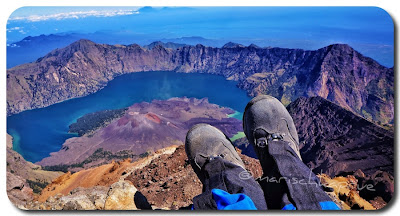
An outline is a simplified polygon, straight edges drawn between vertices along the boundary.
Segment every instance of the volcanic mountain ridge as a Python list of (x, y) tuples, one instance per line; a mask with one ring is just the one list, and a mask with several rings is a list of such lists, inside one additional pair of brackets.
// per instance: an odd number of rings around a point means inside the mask
[(99, 90), (115, 77), (126, 73), (152, 71), (171, 71), (191, 73), (205, 73), (223, 75), (226, 79), (238, 81), (238, 87), (247, 91), (250, 96), (261, 94), (267, 94), (277, 97), (286, 105), (300, 97), (320, 96), (333, 102), (357, 114), (381, 124), (392, 124), (394, 117), (394, 73), (393, 68), (386, 68), (370, 58), (364, 56), (347, 45), (343, 44), (335, 44), (316, 50), (309, 50), (278, 48), (261, 48), (256, 46), (228, 45), (221, 48), (207, 47), (202, 45), (168, 48), (156, 43), (150, 50), (135, 44), (129, 45), (115, 45), (97, 44), (87, 40), (79, 40), (64, 48), (54, 50), (35, 62), (17, 66), (7, 70), (7, 111), (8, 115), (35, 108), (43, 107), (72, 98), (85, 96)]

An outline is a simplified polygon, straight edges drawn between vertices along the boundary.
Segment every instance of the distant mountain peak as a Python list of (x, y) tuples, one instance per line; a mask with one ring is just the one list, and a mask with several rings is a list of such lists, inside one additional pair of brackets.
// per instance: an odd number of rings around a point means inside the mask
[(332, 44), (326, 47), (330, 52), (335, 51), (339, 53), (351, 53), (356, 52), (358, 53), (354, 48), (347, 44)]
[(69, 46), (67, 47), (71, 48), (68, 50), (74, 52), (78, 51), (85, 52), (89, 52), (91, 48), (96, 46), (97, 44), (90, 40), (86, 39), (80, 39), (74, 42)]
[(84, 51), (85, 48), (89, 47), (94, 46), (97, 44), (92, 41), (87, 39), (80, 39), (67, 46), (68, 47), (73, 50), (75, 51), (79, 50)]
[(87, 39), (80, 39), (75, 42), (70, 45), (72, 45), (76, 44), (83, 45), (93, 45), (97, 44), (92, 41)]
[(155, 10), (156, 9), (150, 6), (146, 6), (144, 7), (143, 7), (139, 9), (139, 13), (154, 12)]
[(182, 47), (186, 46), (186, 44), (175, 43), (171, 42), (167, 42), (165, 43), (161, 41), (155, 41), (148, 45), (143, 46), (143, 48), (150, 49), (150, 50), (158, 46), (166, 48), (176, 49)]
[(206, 40), (206, 38), (199, 36), (190, 36), (186, 37), (181, 37), (181, 39), (200, 39), (198, 40), (202, 39), (200, 40)]
[(244, 45), (232, 42), (229, 42), (225, 44), (222, 48), (238, 48), (238, 47), (242, 48), (246, 47)]
[(164, 46), (163, 45), (165, 44), (163, 42), (159, 41), (155, 41), (151, 43), (148, 45), (143, 46), (146, 47), (154, 47), (158, 45)]
[(337, 43), (336, 44), (332, 44), (327, 47), (338, 49), (354, 49), (349, 45), (347, 44)]
[(255, 44), (251, 43), (253, 44), (251, 44), (247, 47), (252, 48), (258, 48), (256, 49), (261, 48)]
[[(23, 37), (22, 41), (30, 40), (34, 37), (30, 36), (28, 36), (24, 38)], [(38, 37), (40, 37), (39, 35)]]

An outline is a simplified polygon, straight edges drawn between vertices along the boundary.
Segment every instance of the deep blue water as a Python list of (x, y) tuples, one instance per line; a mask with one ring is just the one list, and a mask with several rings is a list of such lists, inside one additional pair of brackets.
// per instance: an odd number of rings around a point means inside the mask
[(107, 86), (101, 90), (95, 93), (85, 97), (72, 99), (43, 108), (26, 111), (7, 117), (7, 132), (14, 137), (14, 149), (22, 155), (27, 161), (36, 162), (49, 155), (50, 152), (54, 152), (59, 150), (66, 139), (77, 136), (78, 135), (68, 133), (68, 126), (79, 118), (85, 114), (101, 110), (123, 108), (139, 102), (145, 101), (149, 102), (155, 99), (167, 99), (173, 97), (191, 97), (202, 98), (207, 97), (209, 102), (232, 108), (232, 109), (242, 112), (250, 99), (244, 91), (237, 88), (235, 81), (227, 81), (224, 77), (220, 76), (205, 74), (190, 74), (170, 72), (139, 72), (120, 76), (109, 82)]

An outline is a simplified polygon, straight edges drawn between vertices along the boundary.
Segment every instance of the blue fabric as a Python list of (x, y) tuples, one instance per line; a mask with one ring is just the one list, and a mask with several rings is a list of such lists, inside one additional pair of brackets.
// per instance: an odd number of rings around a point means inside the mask
[[(217, 209), (220, 210), (257, 210), (251, 198), (246, 195), (241, 193), (235, 194), (231, 194), (223, 190), (219, 189), (212, 189), (211, 192), (212, 192), (213, 198), (217, 205)], [(332, 201), (322, 201), (324, 202), (319, 202), (320, 205), (322, 210), (342, 210)], [(281, 209), (284, 210), (296, 210), (296, 207), (292, 204), (287, 204)], [(194, 210), (193, 206), (192, 206), (191, 210)]]
[[(319, 202), (320, 205), (322, 210), (342, 210), (332, 201), (322, 201), (324, 202)], [(285, 205), (282, 209), (283, 210), (296, 210), (296, 207), (292, 204), (287, 204), (289, 205)]]
[(251, 199), (251, 198), (246, 195), (241, 193), (235, 194), (231, 194), (223, 190), (219, 189), (212, 189), (212, 194), (215, 201), (217, 205), (218, 210), (257, 210), (254, 203)]
[(320, 207), (321, 205), (322, 210), (342, 210), (332, 201), (322, 201), (324, 202), (320, 202)]
[(288, 204), (286, 205), (281, 209), (284, 210), (296, 210), (296, 207), (292, 204)]

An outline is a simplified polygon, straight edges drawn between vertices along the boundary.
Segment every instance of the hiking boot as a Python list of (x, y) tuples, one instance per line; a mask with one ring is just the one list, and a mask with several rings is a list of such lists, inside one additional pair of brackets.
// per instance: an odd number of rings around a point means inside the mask
[(185, 150), (192, 167), (194, 171), (203, 183), (205, 179), (204, 173), (202, 171), (204, 165), (214, 159), (221, 158), (229, 162), (245, 169), (245, 167), (242, 161), (228, 137), (222, 132), (218, 129), (210, 125), (206, 124), (197, 124), (190, 129), (187, 134), (185, 144)]
[(288, 144), (294, 151), (301, 161), (301, 156), (299, 150), (299, 141), (297, 132), (292, 118), (283, 104), (274, 97), (266, 95), (261, 95), (254, 98), (247, 104), (243, 117), (243, 127), (245, 135), (253, 147), (259, 159), (261, 164), (267, 164), (269, 159), (268, 156), (268, 143), (274, 140), (279, 140), (286, 141)]

